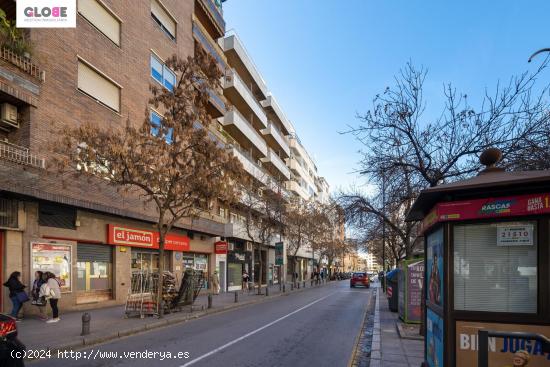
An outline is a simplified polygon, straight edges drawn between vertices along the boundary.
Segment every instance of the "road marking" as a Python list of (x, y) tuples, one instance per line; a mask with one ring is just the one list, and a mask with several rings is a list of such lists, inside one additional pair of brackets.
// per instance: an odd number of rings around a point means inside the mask
[(338, 292), (333, 292), (333, 293), (318, 299), (300, 308), (265, 325), (246, 334), (211, 351), (188, 362), (179, 367), (185, 367), (190, 366), (216, 353), (249, 337), (277, 323), (303, 310), (304, 310), (321, 301)]

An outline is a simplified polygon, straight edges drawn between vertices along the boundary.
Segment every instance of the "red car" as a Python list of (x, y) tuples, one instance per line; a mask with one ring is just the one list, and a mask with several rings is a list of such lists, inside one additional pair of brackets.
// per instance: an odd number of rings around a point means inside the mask
[(0, 313), (0, 366), (5, 367), (24, 367), (24, 354), (26, 347), (17, 339), (17, 331), (16, 320), (9, 316)]
[(359, 273), (353, 273), (351, 278), (350, 281), (350, 288), (353, 288), (359, 285), (359, 286), (363, 286), (367, 288), (370, 288), (370, 282), (369, 278), (367, 274), (363, 272)]

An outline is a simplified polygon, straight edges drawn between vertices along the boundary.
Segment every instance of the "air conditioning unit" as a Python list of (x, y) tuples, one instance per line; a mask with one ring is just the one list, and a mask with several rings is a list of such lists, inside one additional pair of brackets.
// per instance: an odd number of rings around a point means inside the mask
[(251, 242), (246, 242), (246, 251), (251, 252), (253, 251), (253, 246)]
[(8, 103), (2, 103), (0, 106), (0, 111), (1, 117), (0, 115), (1, 122), (9, 127), (12, 127), (19, 128), (18, 115), (17, 111), (17, 107)]
[(230, 242), (228, 244), (228, 251), (234, 251), (234, 243)]

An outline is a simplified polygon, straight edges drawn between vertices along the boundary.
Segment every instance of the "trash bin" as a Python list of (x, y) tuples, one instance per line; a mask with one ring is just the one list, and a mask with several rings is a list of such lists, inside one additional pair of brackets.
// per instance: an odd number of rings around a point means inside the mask
[(388, 302), (390, 311), (394, 312), (398, 312), (398, 280), (400, 269), (395, 269), (387, 273), (386, 278), (387, 290), (386, 294), (388, 298)]

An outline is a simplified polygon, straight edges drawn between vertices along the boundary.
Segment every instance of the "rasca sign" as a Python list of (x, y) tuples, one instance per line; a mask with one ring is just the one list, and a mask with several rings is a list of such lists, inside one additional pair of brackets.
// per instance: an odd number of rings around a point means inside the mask
[(16, 26), (19, 28), (76, 28), (76, 0), (17, 0), (16, 5)]

